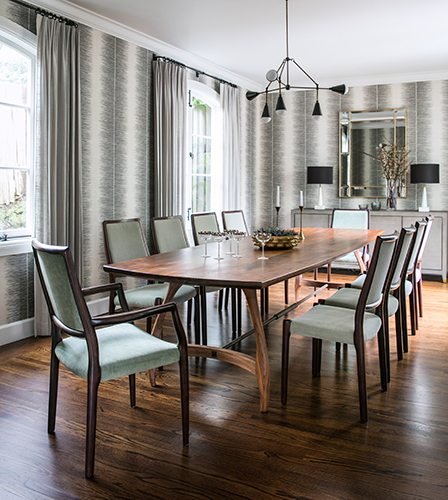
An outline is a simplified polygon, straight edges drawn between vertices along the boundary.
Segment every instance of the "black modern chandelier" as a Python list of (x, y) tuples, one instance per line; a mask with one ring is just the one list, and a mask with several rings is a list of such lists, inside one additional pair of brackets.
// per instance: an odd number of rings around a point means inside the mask
[[(278, 91), (274, 83), (278, 81), (278, 90), (279, 94), (275, 111), (278, 115), (283, 116), (286, 112), (286, 107), (282, 95), (282, 90), (300, 89), (305, 90), (316, 89), (316, 102), (312, 114), (316, 118), (322, 117), (322, 113), (319, 101), (319, 85), (294, 59), (289, 57), (289, 27), (288, 0), (286, 0), (286, 56), (277, 70), (272, 69), (267, 72), (266, 77), (269, 83), (263, 92), (247, 91), (246, 98), (251, 101), (264, 92), (266, 96), (266, 101), (261, 118), (262, 121), (268, 123), (271, 119), (268, 103), (268, 93)], [(314, 86), (296, 86), (290, 85), (290, 64), (292, 63), (313, 82)], [(348, 92), (348, 88), (343, 84), (328, 88), (323, 88), (320, 90), (328, 90), (343, 95)], [(283, 79), (286, 73), (286, 81)]]

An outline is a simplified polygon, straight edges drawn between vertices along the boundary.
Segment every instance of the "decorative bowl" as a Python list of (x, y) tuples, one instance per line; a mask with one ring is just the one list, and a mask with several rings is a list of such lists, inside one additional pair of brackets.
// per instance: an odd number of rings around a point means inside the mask
[(381, 202), (377, 201), (379, 202), (372, 202), (371, 205), (372, 210), (377, 211), (379, 211), (381, 208)]
[[(289, 235), (285, 236), (271, 236), (271, 238), (265, 245), (265, 250), (289, 250), (295, 247), (299, 243), (299, 239), (298, 235)], [(261, 243), (257, 240), (256, 240), (255, 236), (252, 236), (254, 243), (257, 247), (261, 248)]]
[(359, 205), (359, 209), (363, 210), (368, 209), (368, 204), (359, 204), (358, 207)]

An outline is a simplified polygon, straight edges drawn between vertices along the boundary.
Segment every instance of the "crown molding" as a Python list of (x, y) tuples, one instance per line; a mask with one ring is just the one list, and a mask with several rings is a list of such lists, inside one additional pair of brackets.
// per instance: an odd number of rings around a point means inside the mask
[(229, 82), (244, 88), (259, 91), (263, 90), (259, 84), (243, 77), (211, 62), (181, 49), (173, 46), (122, 24), (99, 15), (81, 7), (73, 5), (71, 2), (60, 0), (32, 0), (32, 4), (38, 6), (72, 20), (103, 32), (139, 46), (154, 52), (158, 55), (165, 56)]

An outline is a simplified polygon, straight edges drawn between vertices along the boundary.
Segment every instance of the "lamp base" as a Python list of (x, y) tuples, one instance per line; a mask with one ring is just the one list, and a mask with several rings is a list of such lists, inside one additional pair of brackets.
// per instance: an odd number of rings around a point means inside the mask
[(325, 208), (325, 206), (323, 205), (315, 205), (314, 208), (316, 210), (324, 210)]
[(430, 208), (427, 206), (425, 207), (419, 207), (418, 211), (421, 212), (430, 212)]

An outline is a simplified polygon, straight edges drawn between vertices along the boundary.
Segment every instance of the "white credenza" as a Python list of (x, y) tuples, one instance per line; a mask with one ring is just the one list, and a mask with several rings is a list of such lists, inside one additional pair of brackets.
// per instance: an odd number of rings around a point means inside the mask
[[(448, 212), (430, 212), (434, 219), (434, 221), (422, 261), (422, 269), (424, 274), (429, 275), (438, 275), (446, 283), (448, 266), (448, 254), (447, 250), (448, 242)], [(416, 211), (370, 211), (370, 225), (371, 229), (382, 229), (386, 234), (390, 234), (397, 230), (399, 231), (402, 227), (408, 227), (418, 221), (423, 219), (428, 214)], [(322, 210), (304, 209), (303, 216), (303, 227), (330, 227), (332, 211), (331, 209)], [(300, 209), (293, 209), (291, 212), (291, 227), (300, 227)]]

